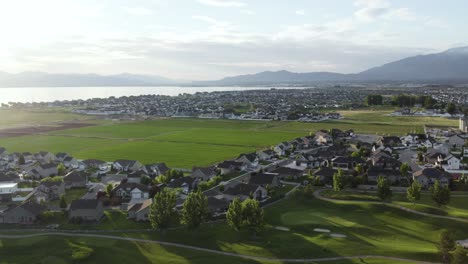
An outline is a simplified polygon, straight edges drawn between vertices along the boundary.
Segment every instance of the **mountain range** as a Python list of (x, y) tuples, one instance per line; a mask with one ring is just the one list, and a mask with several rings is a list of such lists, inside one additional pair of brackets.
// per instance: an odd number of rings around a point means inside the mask
[(152, 75), (142, 75), (125, 73), (114, 75), (82, 74), (53, 74), (41, 72), (24, 72), (16, 74), (12, 74), (0, 72), (0, 87), (68, 87), (91, 86), (148, 86), (169, 85), (173, 85), (177, 83), (183, 83), (163, 77)]
[(373, 82), (377, 81), (402, 82), (440, 82), (463, 83), (468, 81), (468, 47), (463, 47), (459, 48), (455, 48), (439, 53), (415, 56), (392, 62), (357, 73), (353, 74), (345, 74), (330, 72), (319, 72), (297, 73), (286, 71), (267, 71), (255, 74), (243, 75), (228, 77), (215, 81), (201, 82), (197, 82), (198, 84), (213, 85), (260, 85), (283, 84), (303, 84), (321, 82)]
[(173, 80), (159, 76), (124, 73), (115, 75), (79, 74), (54, 74), (39, 72), (26, 72), (15, 74), (0, 72), (0, 87), (54, 87), (83, 86), (149, 86), (172, 85), (217, 85), (221, 86), (238, 85), (283, 85), (310, 84), (322, 82), (411, 82), (437, 82), (464, 83), (468, 82), (468, 47), (452, 48), (440, 53), (421, 55), (406, 58), (369, 69), (359, 73), (347, 74), (328, 72), (318, 72), (296, 73), (283, 70), (279, 71), (267, 71), (254, 74), (227, 77), (220, 80), (185, 82)]

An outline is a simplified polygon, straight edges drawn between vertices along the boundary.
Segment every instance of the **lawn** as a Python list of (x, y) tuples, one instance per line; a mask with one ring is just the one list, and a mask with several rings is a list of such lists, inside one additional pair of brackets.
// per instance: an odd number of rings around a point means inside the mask
[(227, 159), (233, 158), (243, 153), (269, 147), (283, 141), (290, 140), (296, 137), (307, 135), (320, 129), (338, 128), (343, 129), (352, 129), (359, 133), (384, 134), (392, 134), (401, 135), (412, 131), (422, 132), (424, 124), (457, 125), (457, 121), (442, 118), (420, 117), (397, 117), (385, 116), (392, 111), (386, 110), (361, 110), (359, 111), (342, 111), (344, 119), (317, 123), (252, 121), (189, 119), (166, 119), (146, 121), (124, 122), (98, 122), (96, 126), (50, 132), (46, 135), (37, 135), (8, 138), (0, 138), (0, 146), (4, 146), (11, 152), (34, 152), (45, 150), (56, 152), (66, 152), (80, 159), (94, 158), (109, 161), (117, 159), (135, 159), (144, 163), (165, 162), (172, 167), (189, 169), (193, 166), (206, 166)]
[[(419, 211), (427, 213), (457, 217), (468, 218), (468, 197), (452, 195), (450, 202), (447, 206), (438, 207), (432, 200), (429, 193), (421, 193), (421, 199), (414, 204), (406, 199), (406, 193), (393, 193), (392, 199), (392, 203), (400, 205)], [(375, 192), (361, 192), (349, 190), (345, 190), (338, 192), (330, 190), (321, 191), (322, 196), (337, 199), (344, 200), (367, 201), (380, 201)]]
[[(203, 225), (197, 232), (189, 232), (185, 229), (168, 230), (164, 235), (158, 232), (112, 234), (128, 237), (162, 240), (248, 255), (276, 258), (316, 258), (340, 256), (371, 255), (380, 255), (430, 261), (439, 261), (436, 245), (440, 233), (445, 229), (454, 230), (456, 239), (468, 239), (467, 224), (449, 220), (424, 217), (376, 204), (368, 204), (329, 202), (314, 199), (306, 200), (294, 196), (265, 209), (265, 214), (267, 221), (267, 228), (255, 238), (247, 231), (236, 232), (223, 223)], [(83, 242), (95, 252), (86, 261), (94, 263), (105, 258), (107, 263), (113, 260), (120, 262), (133, 258), (136, 262), (147, 263), (170, 260), (176, 263), (184, 263), (183, 261), (211, 263), (221, 259), (227, 263), (245, 263), (245, 260), (198, 253), (191, 251), (142, 243), (130, 243), (99, 239), (81, 238), (71, 240), (75, 243)], [(25, 262), (30, 259), (43, 260), (49, 255), (54, 256), (63, 261), (70, 261), (68, 245), (64, 238), (47, 237), (47, 247), (43, 242), (45, 238), (39, 238), (19, 240), (0, 240), (0, 255), (7, 255), (7, 262)], [(315, 232), (315, 228), (329, 229), (332, 233), (345, 234), (347, 238), (332, 238), (328, 234)], [(369, 263), (394, 263), (394, 261), (369, 260)], [(275, 230), (274, 226), (288, 227), (290, 231)], [(346, 260), (338, 263), (362, 263), (358, 260), (351, 261)], [(29, 252), (22, 255), (18, 252)], [(120, 226), (112, 224), (108, 227)]]
[(46, 125), (61, 121), (80, 120), (85, 120), (90, 119), (90, 117), (81, 115), (74, 114), (64, 111), (51, 111), (53, 110), (45, 111), (47, 110), (28, 111), (13, 109), (0, 109), (0, 116), (2, 117), (0, 120), (0, 129), (6, 128), (31, 126), (38, 125)]
[[(340, 256), (367, 255), (379, 255), (400, 257), (418, 260), (434, 261), (438, 260), (436, 245), (440, 232), (445, 229), (456, 231), (456, 239), (468, 239), (468, 224), (442, 219), (426, 218), (396, 209), (377, 204), (360, 204), (320, 201), (322, 200), (299, 200), (293, 197), (267, 208), (265, 214), (269, 226), (257, 238), (253, 238), (247, 231), (235, 232), (224, 224), (209, 224), (204, 226), (197, 232), (190, 234), (185, 229), (170, 230), (164, 235), (157, 233), (138, 234), (134, 233), (121, 234), (126, 236), (165, 240), (214, 249), (250, 255), (263, 256), (275, 258), (314, 258)], [(345, 234), (347, 238), (332, 238), (327, 234), (315, 232), (315, 228), (329, 229), (332, 233)], [(275, 226), (289, 227), (291, 231), (282, 231), (271, 228)]]

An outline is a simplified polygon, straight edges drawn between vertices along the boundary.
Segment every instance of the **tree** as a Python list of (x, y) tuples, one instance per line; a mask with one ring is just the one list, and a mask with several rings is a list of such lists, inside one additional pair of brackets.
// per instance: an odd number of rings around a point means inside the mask
[(64, 175), (66, 171), (66, 168), (63, 163), (60, 163), (57, 167), (58, 175)]
[(450, 260), (450, 251), (454, 250), (456, 245), (452, 233), (446, 230), (440, 234), (440, 235), (438, 247), (439, 252), (442, 258), (443, 263), (444, 262), (449, 262)]
[(63, 194), (60, 198), (60, 208), (67, 208), (67, 203), (64, 195)]
[(468, 263), (468, 252), (461, 246), (457, 246), (454, 252), (453, 251), (453, 255), (451, 263), (458, 264), (463, 264)]
[(455, 104), (450, 102), (447, 106), (446, 108), (446, 112), (452, 115), (455, 113), (456, 109), (456, 108)]
[(263, 210), (260, 206), (258, 201), (254, 199), (246, 199), (242, 204), (242, 208), (243, 224), (247, 229), (251, 231), (254, 237), (255, 237), (257, 233), (261, 231), (263, 228), (265, 223), (264, 218), (264, 214)]
[(241, 230), (243, 220), (242, 209), (242, 204), (239, 198), (235, 198), (230, 204), (227, 212), (226, 217), (228, 225), (237, 231)]
[(113, 196), (112, 195), (113, 186), (110, 182), (106, 187), (106, 192), (109, 197)]
[(450, 191), (448, 187), (449, 186), (441, 186), (438, 180), (437, 180), (434, 185), (431, 189), (432, 199), (439, 207), (443, 205), (447, 205), (450, 201)]
[(19, 165), (24, 165), (25, 163), (25, 159), (23, 155), (21, 154), (20, 154), (18, 162)]
[(368, 106), (375, 105), (382, 105), (383, 101), (383, 99), (382, 95), (371, 94), (367, 96), (366, 95), (365, 102)]
[(343, 189), (344, 183), (344, 178), (343, 171), (341, 169), (337, 169), (339, 170), (333, 175), (333, 187), (334, 191), (341, 191)]
[(155, 229), (164, 230), (169, 227), (172, 220), (176, 213), (175, 209), (176, 203), (176, 197), (175, 192), (171, 191), (167, 189), (164, 189), (156, 194), (150, 207), (149, 219), (153, 228)]
[(421, 162), (424, 160), (424, 157), (422, 152), (418, 152), (417, 157), (418, 161)]
[(389, 199), (392, 195), (392, 192), (390, 188), (390, 184), (388, 182), (384, 177), (380, 176), (379, 176), (377, 184), (377, 194), (380, 199), (380, 200), (384, 201)]
[(407, 199), (412, 202), (415, 203), (415, 201), (421, 200), (420, 199), (421, 192), (421, 188), (422, 186), (417, 181), (413, 181), (413, 183), (407, 189)]
[(357, 164), (355, 168), (356, 173), (359, 175), (363, 173), (363, 168), (361, 164)]
[(207, 219), (208, 213), (208, 204), (206, 196), (199, 190), (196, 192), (191, 192), (188, 196), (183, 205), (182, 214), (181, 213), (182, 222), (186, 225), (188, 229), (193, 230), (199, 227), (201, 223)]
[(410, 169), (410, 165), (409, 167), (408, 163), (403, 163), (400, 167), (400, 172), (402, 176), (407, 176), (408, 173)]

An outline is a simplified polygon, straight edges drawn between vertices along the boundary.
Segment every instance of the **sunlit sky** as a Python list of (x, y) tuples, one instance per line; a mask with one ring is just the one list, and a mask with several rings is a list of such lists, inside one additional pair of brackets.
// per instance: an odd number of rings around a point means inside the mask
[(468, 36), (466, 32), (468, 0), (413, 0), (409, 1), (397, 0), (224, 0), (44, 0), (0, 0), (0, 71), (15, 73), (26, 71), (41, 71), (55, 73), (87, 73), (112, 74), (124, 72), (159, 75), (175, 79), (191, 80), (214, 79), (232, 75), (251, 73), (267, 70), (287, 70), (299, 72), (318, 71), (355, 72), (408, 56), (442, 51), (449, 48), (468, 45)]

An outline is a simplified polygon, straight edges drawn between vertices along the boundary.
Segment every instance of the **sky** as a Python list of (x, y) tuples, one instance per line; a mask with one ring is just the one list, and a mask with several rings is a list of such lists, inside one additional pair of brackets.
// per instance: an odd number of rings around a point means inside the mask
[(466, 33), (468, 1), (462, 0), (287, 0), (55, 0), (0, 0), (0, 71), (15, 73), (26, 71), (40, 71), (54, 73), (82, 73), (115, 74), (123, 72), (158, 75), (178, 80), (210, 80), (229, 76), (267, 71), (286, 70), (297, 72), (326, 71), (353, 73), (409, 56), (438, 52), (454, 47), (468, 46), (468, 37)]

